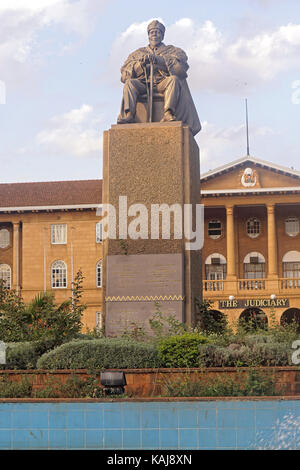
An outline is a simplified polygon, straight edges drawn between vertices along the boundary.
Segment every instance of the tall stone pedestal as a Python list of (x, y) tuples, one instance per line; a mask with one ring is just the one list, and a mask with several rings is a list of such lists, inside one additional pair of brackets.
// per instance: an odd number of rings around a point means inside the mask
[[(151, 239), (151, 204), (180, 204), (183, 210), (184, 204), (200, 204), (200, 175), (198, 147), (188, 127), (179, 122), (168, 123), (153, 123), (113, 125), (110, 130), (104, 132), (103, 173), (103, 203), (113, 205), (117, 211), (117, 238), (104, 240), (103, 279), (103, 304), (105, 311), (106, 336), (118, 335), (133, 323), (149, 327), (148, 319), (155, 313), (157, 303), (162, 314), (172, 314), (179, 320), (193, 324), (195, 320), (195, 297), (201, 295), (201, 266), (200, 251), (187, 251), (184, 238), (177, 239), (173, 229), (173, 218), (171, 217), (171, 239), (160, 239)], [(119, 196), (126, 196), (128, 209), (132, 204), (142, 204), (148, 209), (148, 239), (132, 239), (119, 236), (119, 229), (124, 230), (124, 220), (120, 226), (118, 218)], [(132, 216), (128, 218), (128, 226), (137, 216)]]

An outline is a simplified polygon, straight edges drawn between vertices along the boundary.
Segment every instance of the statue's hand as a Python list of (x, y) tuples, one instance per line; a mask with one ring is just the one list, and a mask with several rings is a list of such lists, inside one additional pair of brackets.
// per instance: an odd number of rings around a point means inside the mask
[(149, 55), (144, 55), (140, 60), (141, 65), (145, 66), (145, 65), (149, 64)]

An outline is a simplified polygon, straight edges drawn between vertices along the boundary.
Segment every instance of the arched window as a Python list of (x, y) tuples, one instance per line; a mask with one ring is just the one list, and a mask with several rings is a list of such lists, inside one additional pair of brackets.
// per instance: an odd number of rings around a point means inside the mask
[(286, 288), (300, 288), (300, 252), (296, 251), (288, 251), (283, 257), (283, 277), (291, 280), (287, 281), (283, 281)]
[(96, 266), (96, 283), (97, 287), (102, 287), (102, 260), (99, 260)]
[(226, 258), (222, 255), (218, 253), (213, 253), (206, 258), (205, 263), (205, 278), (208, 280), (222, 280), (226, 278)]
[(288, 278), (300, 278), (300, 252), (296, 251), (288, 251), (283, 257), (283, 277)]
[(222, 255), (218, 253), (213, 253), (206, 258), (205, 263), (205, 279), (213, 282), (205, 282), (205, 290), (223, 290), (224, 286), (222, 281), (226, 278), (226, 258)]
[(259, 219), (255, 218), (251, 218), (247, 220), (246, 225), (246, 229), (247, 233), (250, 238), (254, 238), (258, 237), (260, 233), (261, 225)]
[(244, 278), (247, 279), (264, 279), (266, 275), (265, 268), (265, 259), (263, 255), (257, 252), (251, 252), (246, 255), (244, 259)]
[(3, 281), (5, 287), (9, 289), (11, 288), (11, 269), (9, 265), (5, 264), (1, 264), (0, 267), (0, 281)]
[(56, 260), (52, 265), (51, 270), (51, 287), (54, 288), (66, 288), (67, 286), (67, 267), (65, 262), (60, 260)]

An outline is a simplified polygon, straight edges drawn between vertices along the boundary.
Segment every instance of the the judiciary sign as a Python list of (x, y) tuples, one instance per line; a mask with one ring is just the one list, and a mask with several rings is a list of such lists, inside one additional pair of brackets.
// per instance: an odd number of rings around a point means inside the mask
[(280, 299), (245, 299), (223, 300), (219, 301), (219, 309), (224, 308), (228, 309), (233, 308), (276, 308), (289, 307), (289, 299), (285, 298)]

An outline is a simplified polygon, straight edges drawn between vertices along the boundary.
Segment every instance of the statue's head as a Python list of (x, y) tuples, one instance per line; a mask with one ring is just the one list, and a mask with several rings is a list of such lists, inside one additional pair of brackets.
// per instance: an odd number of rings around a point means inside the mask
[(149, 24), (147, 28), (150, 46), (158, 46), (162, 41), (164, 37), (165, 31), (165, 27), (163, 24), (156, 20), (154, 20)]

